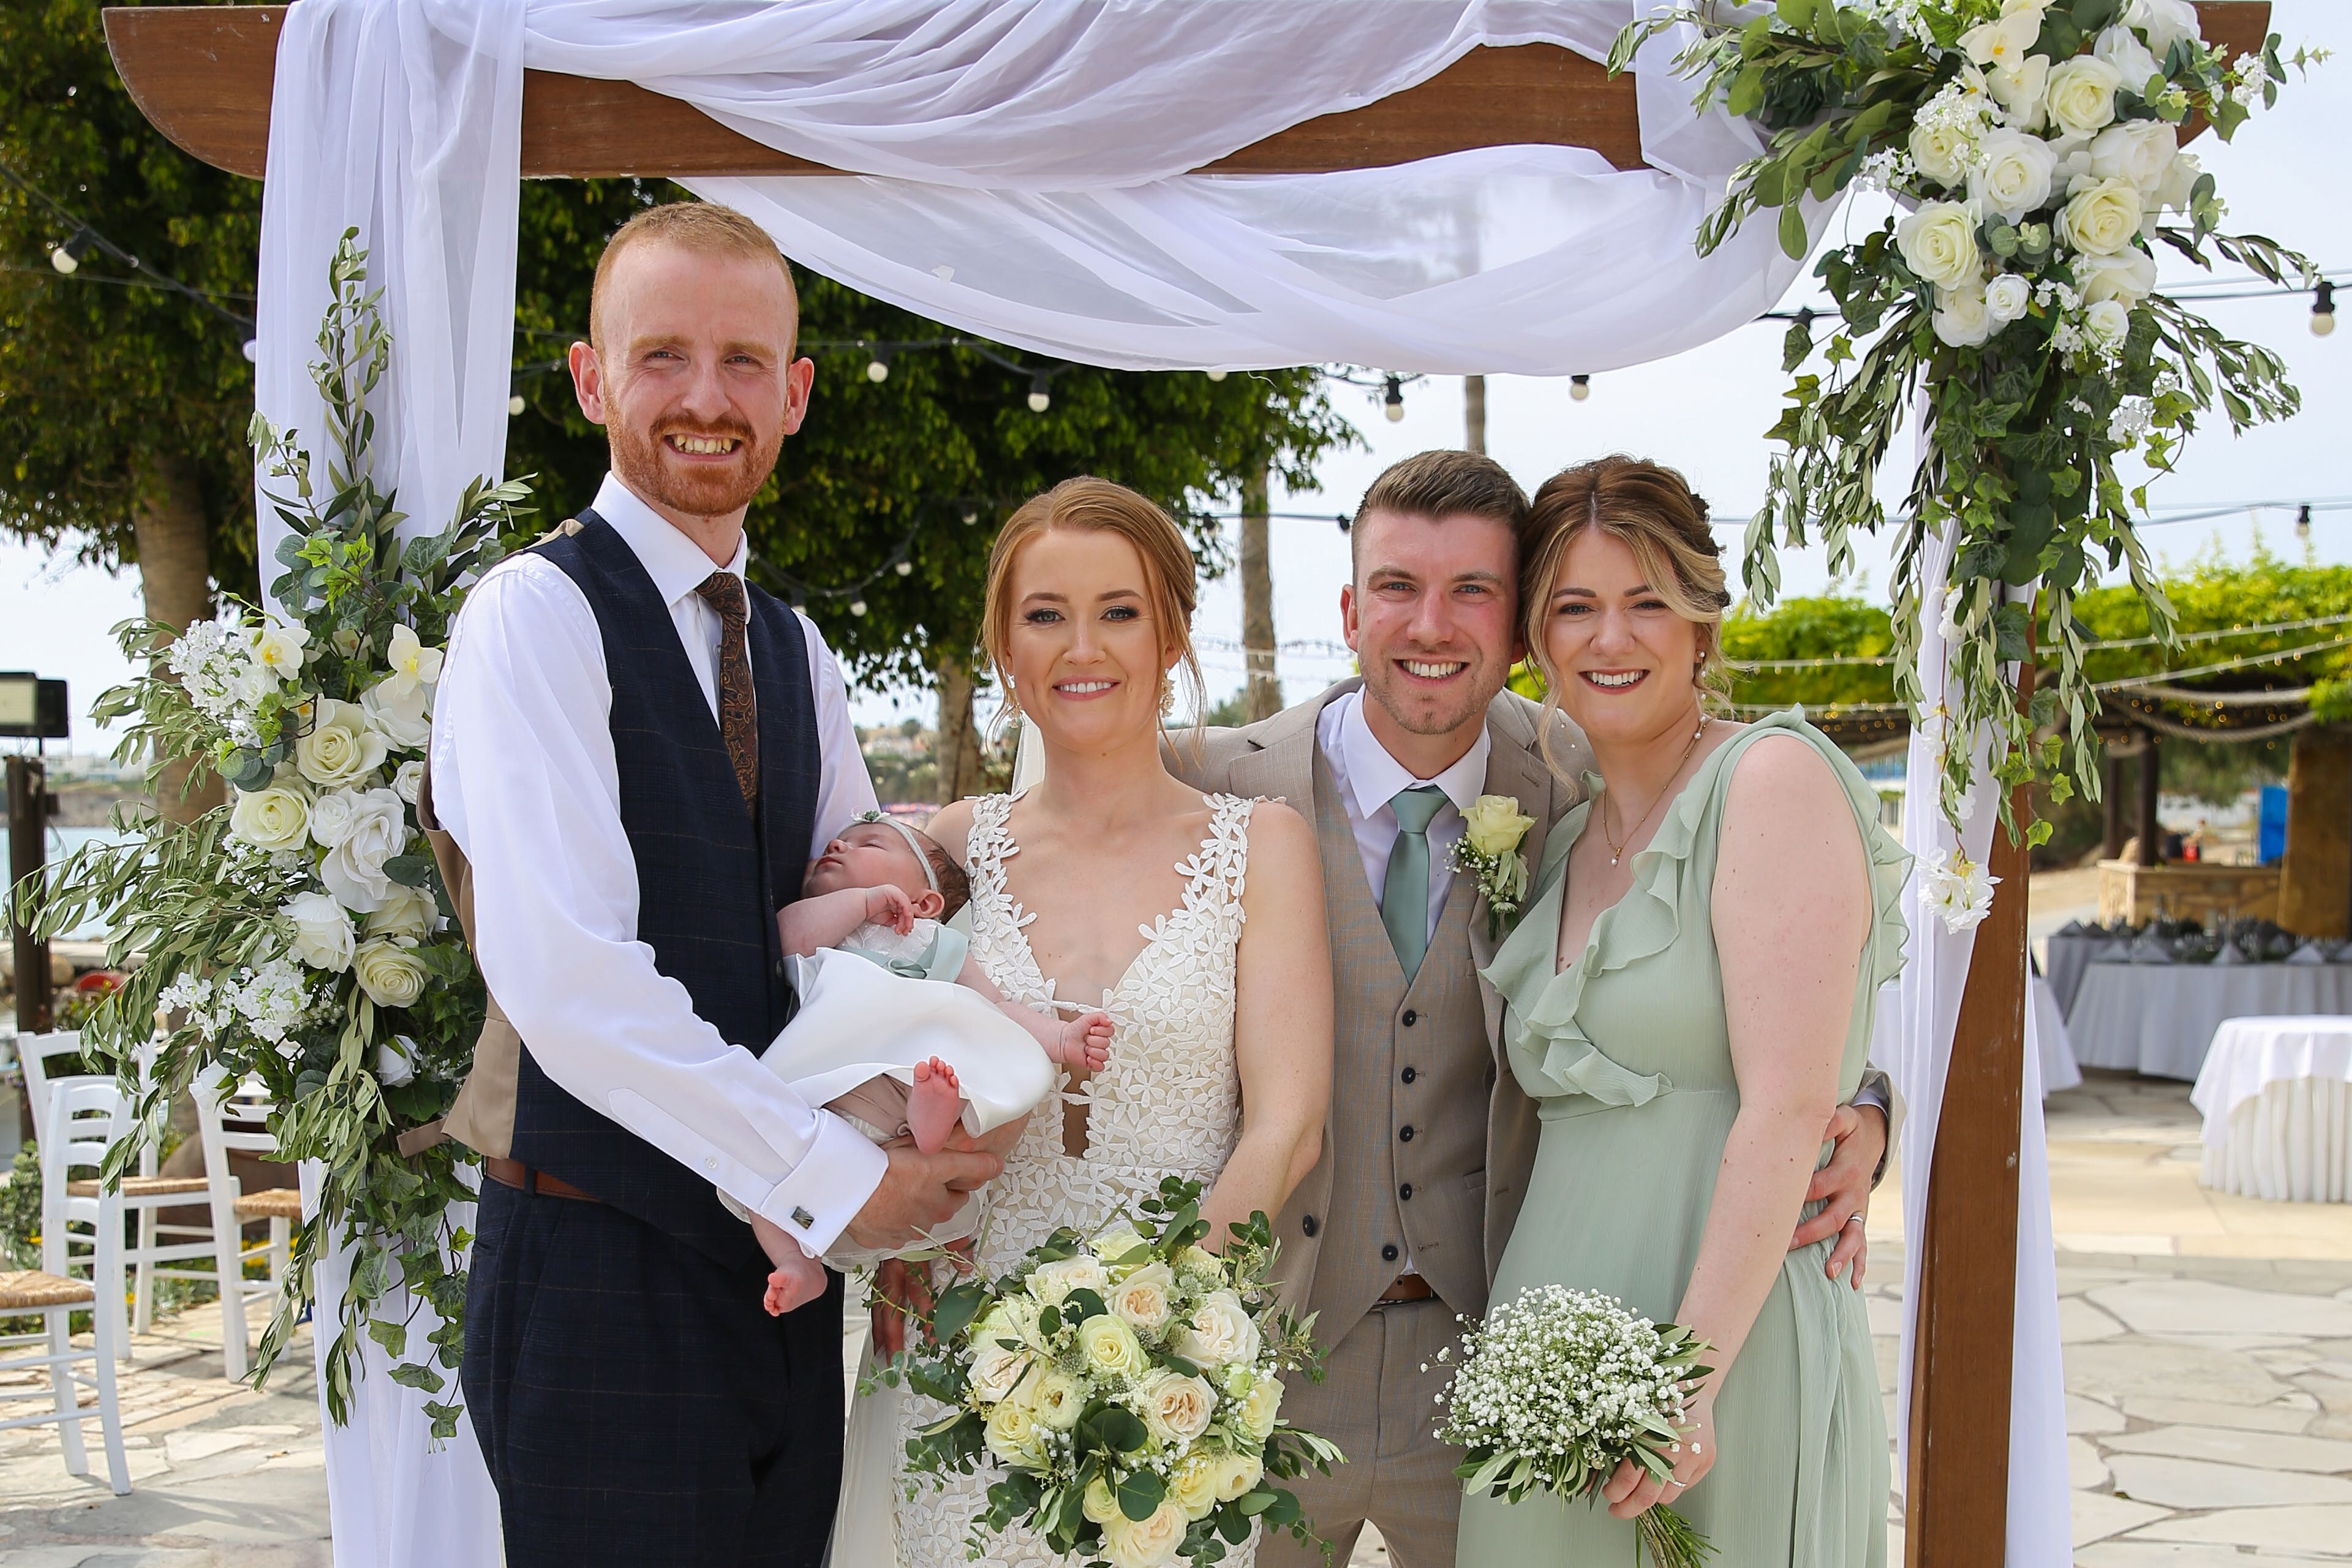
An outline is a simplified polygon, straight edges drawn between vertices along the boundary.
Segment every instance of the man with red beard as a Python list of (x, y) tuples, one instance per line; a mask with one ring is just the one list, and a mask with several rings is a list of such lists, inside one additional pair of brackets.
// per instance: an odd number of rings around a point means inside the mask
[(963, 1141), (935, 1155), (874, 1144), (762, 1070), (754, 1059), (792, 1012), (776, 918), (821, 847), (873, 803), (836, 664), (812, 624), (744, 580), (746, 510), (807, 410), (815, 367), (796, 354), (797, 303), (788, 267), (764, 230), (726, 207), (683, 203), (646, 211), (612, 237), (594, 277), (590, 342), (572, 344), (569, 360), (583, 412), (608, 430), (613, 467), (591, 509), (482, 578), (456, 626), (438, 699), (424, 816), (493, 999), (478, 1060), (448, 1129), (486, 1156), (461, 1375), (474, 1426), (500, 1498), (508, 1564), (818, 1563), (825, 1551), (842, 1458), (841, 1280), (803, 1310), (772, 1320), (760, 1305), (770, 1260), (720, 1194), (819, 1254), (845, 1232), (862, 1247), (904, 1246), (1001, 1168), (996, 1153)]

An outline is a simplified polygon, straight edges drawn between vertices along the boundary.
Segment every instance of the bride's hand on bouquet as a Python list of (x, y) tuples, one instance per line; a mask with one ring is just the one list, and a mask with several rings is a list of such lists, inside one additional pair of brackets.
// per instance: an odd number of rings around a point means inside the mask
[(877, 1357), (895, 1355), (907, 1348), (908, 1323), (915, 1323), (919, 1329), (933, 1310), (933, 1299), (927, 1265), (893, 1258), (883, 1261), (877, 1268), (874, 1288), (878, 1300), (870, 1311), (873, 1347)]
[(1671, 1482), (1661, 1482), (1631, 1460), (1622, 1461), (1614, 1474), (1602, 1486), (1602, 1496), (1614, 1518), (1631, 1521), (1655, 1505), (1677, 1506), (1686, 1491), (1710, 1470), (1717, 1456), (1712, 1384), (1694, 1399), (1687, 1412), (1694, 1425), (1683, 1436)]

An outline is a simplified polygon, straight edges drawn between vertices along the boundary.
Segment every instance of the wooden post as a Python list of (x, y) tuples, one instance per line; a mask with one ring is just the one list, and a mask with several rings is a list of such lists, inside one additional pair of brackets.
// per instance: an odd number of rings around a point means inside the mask
[(16, 1026), (20, 1033), (47, 1033), (53, 1021), (49, 943), (36, 938), (29, 925), (17, 922), (15, 916), (16, 891), (27, 878), (38, 879), (44, 868), (50, 798), (46, 789), (44, 764), (36, 758), (12, 755), (6, 759), (6, 796), (9, 816), (9, 919), (14, 933), (13, 950)]
[[(1996, 825), (1987, 868), (1999, 879), (1989, 916), (1977, 929), (1939, 1112), (1924, 1226), (1914, 1353), (1905, 1543), (1906, 1568), (2002, 1568), (2005, 1561), (2015, 1299), (2026, 961), (2028, 851)], [(2021, 836), (2031, 819), (2030, 791), (2014, 789), (2011, 805)], [(2033, 666), (2020, 668), (2020, 705), (2032, 699)]]
[(2158, 812), (2160, 773), (2159, 737), (2152, 731), (2144, 731), (2143, 748), (2139, 753), (2138, 784), (2137, 805), (2138, 843), (2136, 863), (2142, 867), (2154, 867), (2161, 864), (2160, 837)]
[(1486, 378), (1482, 374), (1465, 377), (1465, 446), (1468, 450), (1483, 455), (1486, 453)]
[(1276, 664), (1277, 650), (1270, 567), (1268, 529), (1269, 468), (1262, 462), (1244, 486), (1241, 527), (1240, 569), (1243, 601), (1242, 638), (1244, 660), (1244, 707), (1250, 722), (1269, 718), (1282, 710), (1282, 689)]
[(2103, 859), (2113, 860), (2120, 858), (2125, 842), (2124, 811), (2122, 791), (2124, 779), (2123, 758), (2110, 747), (2103, 760), (2104, 784), (2103, 795)]

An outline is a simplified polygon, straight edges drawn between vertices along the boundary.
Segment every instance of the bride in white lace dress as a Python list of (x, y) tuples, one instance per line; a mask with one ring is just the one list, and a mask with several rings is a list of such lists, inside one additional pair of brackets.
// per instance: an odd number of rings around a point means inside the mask
[[(1316, 1161), (1329, 1089), (1332, 1012), (1328, 949), (1311, 829), (1286, 805), (1200, 795), (1169, 774), (1160, 756), (1160, 714), (1171, 675), (1181, 668), (1199, 684), (1189, 639), (1194, 563), (1176, 525), (1147, 500), (1103, 480), (1077, 479), (1028, 503), (1009, 521), (991, 562), (984, 637), (997, 670), (1044, 747), (1045, 774), (1029, 791), (951, 804), (929, 826), (971, 876), (973, 954), (1007, 997), (1036, 1005), (1099, 1002), (1118, 1022), (1108, 1067), (1034, 1113), (993, 1188), (977, 1261), (992, 1276), (1061, 1225), (1091, 1226), (1120, 1201), (1150, 1194), (1171, 1173), (1211, 1184), (1202, 1210), (1216, 1237), (1256, 1209), (1273, 1215)], [(985, 1469), (941, 1493), (926, 1483), (897, 1503), (896, 1557), (900, 1568), (944, 1568), (967, 1562), (966, 1538), (991, 1475)], [(983, 1563), (1027, 1565), (1059, 1562), (1032, 1538), (991, 1541)], [(901, 1437), (940, 1412), (910, 1396), (901, 1416)], [(1255, 1541), (1225, 1560), (1249, 1568)]]

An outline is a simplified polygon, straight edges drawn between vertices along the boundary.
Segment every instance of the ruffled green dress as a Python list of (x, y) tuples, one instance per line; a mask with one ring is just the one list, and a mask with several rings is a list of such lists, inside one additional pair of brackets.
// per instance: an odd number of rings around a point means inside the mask
[[(1765, 736), (1798, 735), (1820, 750), (1844, 785), (1865, 844), (1875, 917), (1862, 963), (1841, 1067), (1841, 1098), (1852, 1096), (1864, 1068), (1876, 991), (1900, 967), (1907, 931), (1898, 901), (1909, 858), (1878, 825), (1878, 797), (1843, 754), (1792, 709), (1755, 722), (1704, 761), (1647, 847), (1633, 858), (1632, 889), (1596, 921), (1581, 960), (1555, 973), (1565, 862), (1592, 808), (1580, 805), (1549, 837), (1524, 917), (1484, 973), (1506, 1000), (1504, 1036), (1512, 1071), (1538, 1106), (1543, 1127), (1530, 1186), (1490, 1297), (1497, 1304), (1547, 1282), (1607, 1293), (1661, 1322), (1674, 1318), (1697, 1255), (1722, 1153), (1739, 1105), (1709, 909), (1724, 802), (1738, 758)], [(1823, 1273), (1829, 1241), (1790, 1254), (1717, 1401), (1718, 1459), (1675, 1507), (1714, 1543), (1726, 1568), (1883, 1568), (1889, 1490), (1888, 1447), (1864, 1297)], [(1516, 1505), (1473, 1497), (1463, 1507), (1458, 1560), (1463, 1568), (1633, 1563), (1633, 1527), (1599, 1508), (1538, 1495)]]

